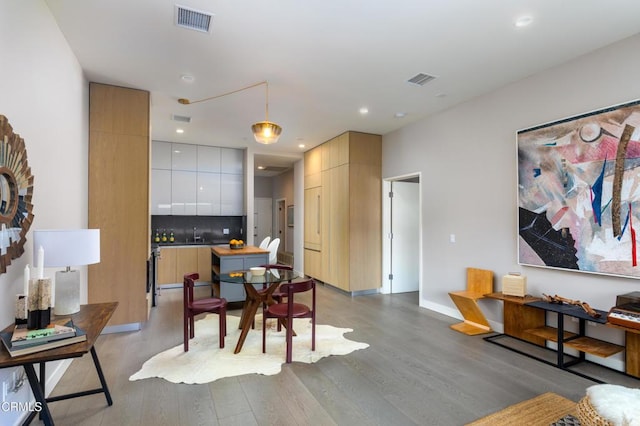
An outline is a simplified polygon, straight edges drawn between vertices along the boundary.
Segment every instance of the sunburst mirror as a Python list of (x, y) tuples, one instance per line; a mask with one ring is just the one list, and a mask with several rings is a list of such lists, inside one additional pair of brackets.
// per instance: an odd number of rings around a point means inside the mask
[(32, 206), (33, 179), (29, 165), (28, 167), (26, 148), (23, 140), (19, 135), (14, 133), (12, 128), (5, 116), (0, 115), (0, 273), (4, 273), (12, 260), (20, 257), (24, 252), (24, 245), (26, 241), (26, 235), (33, 220)]

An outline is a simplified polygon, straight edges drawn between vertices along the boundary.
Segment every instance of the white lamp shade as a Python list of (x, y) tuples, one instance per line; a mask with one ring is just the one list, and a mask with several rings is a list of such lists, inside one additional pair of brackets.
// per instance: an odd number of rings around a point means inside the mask
[(34, 259), (37, 259), (39, 249), (42, 247), (44, 254), (44, 267), (62, 267), (87, 265), (100, 262), (100, 229), (63, 229), (59, 230), (34, 230)]

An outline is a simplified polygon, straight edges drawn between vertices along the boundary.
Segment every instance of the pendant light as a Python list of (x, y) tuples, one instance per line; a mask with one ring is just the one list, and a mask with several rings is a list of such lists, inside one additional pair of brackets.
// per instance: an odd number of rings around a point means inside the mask
[(222, 97), (242, 91), (261, 85), (265, 85), (266, 91), (266, 97), (265, 108), (266, 116), (265, 121), (257, 122), (251, 126), (256, 142), (263, 144), (272, 144), (277, 142), (282, 131), (281, 126), (268, 120), (268, 81), (262, 81), (262, 82), (251, 85), (229, 92), (219, 95), (195, 101), (189, 101), (188, 99), (182, 98), (178, 99), (179, 104), (187, 105), (206, 101)]

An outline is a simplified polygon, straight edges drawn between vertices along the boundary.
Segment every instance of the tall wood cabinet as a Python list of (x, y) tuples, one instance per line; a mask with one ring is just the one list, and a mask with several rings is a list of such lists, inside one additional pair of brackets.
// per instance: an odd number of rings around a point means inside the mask
[(349, 292), (355, 292), (380, 288), (381, 282), (381, 136), (355, 132), (346, 132), (305, 153), (305, 214), (304, 247), (305, 273), (324, 282)]
[(149, 197), (149, 166), (150, 154), (149, 119), (150, 103), (149, 92), (95, 83), (91, 83), (89, 106), (89, 145), (88, 222), (89, 228), (99, 228), (101, 232), (101, 263), (88, 266), (88, 303), (118, 301), (119, 305), (109, 324), (117, 325), (143, 322), (147, 320), (148, 306), (146, 289), (147, 271), (146, 263), (150, 252)]

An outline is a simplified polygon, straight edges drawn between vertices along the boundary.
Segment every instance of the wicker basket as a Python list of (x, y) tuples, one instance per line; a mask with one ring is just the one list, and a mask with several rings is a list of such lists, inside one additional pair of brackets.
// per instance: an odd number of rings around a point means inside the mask
[(595, 409), (589, 400), (588, 396), (584, 396), (578, 403), (576, 409), (576, 416), (580, 422), (580, 426), (614, 426), (612, 422), (601, 416)]

